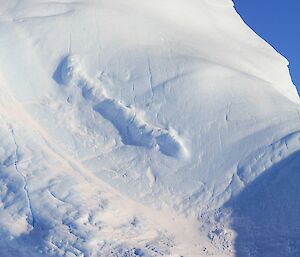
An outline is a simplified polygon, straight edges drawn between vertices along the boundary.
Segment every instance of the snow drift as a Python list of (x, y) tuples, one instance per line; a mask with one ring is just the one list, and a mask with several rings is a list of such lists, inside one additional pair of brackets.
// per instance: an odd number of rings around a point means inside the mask
[(289, 75), (286, 60), (248, 28), (235, 11), (230, 0), (191, 0), (137, 1), (106, 0), (96, 1), (0, 0), (0, 189), (1, 256), (226, 256), (298, 256), (300, 251), (299, 191), (300, 109), (298, 95)]

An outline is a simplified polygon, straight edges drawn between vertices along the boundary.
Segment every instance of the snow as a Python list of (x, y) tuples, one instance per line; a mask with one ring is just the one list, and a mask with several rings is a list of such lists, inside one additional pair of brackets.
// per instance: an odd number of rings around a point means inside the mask
[(108, 96), (106, 92), (97, 81), (94, 81), (86, 76), (76, 56), (68, 56), (59, 67), (61, 67), (60, 75), (63, 84), (71, 86), (77, 86), (81, 89), (81, 93), (84, 99), (91, 102), (93, 106), (93, 110), (98, 113), (104, 118), (111, 122), (118, 131), (125, 145), (131, 145), (142, 146), (148, 148), (157, 148), (164, 154), (177, 157), (182, 155), (187, 152), (184, 146), (177, 137), (176, 132), (161, 128), (156, 128), (148, 124), (143, 119), (135, 108), (130, 106), (126, 106), (118, 100), (113, 99)]
[(32, 256), (229, 256), (297, 256), (299, 252), (299, 189), (300, 112), (299, 97), (289, 75), (287, 61), (246, 26), (236, 12), (230, 0), (191, 0), (137, 1), (106, 0), (96, 1), (0, 0), (0, 225), (0, 256)]

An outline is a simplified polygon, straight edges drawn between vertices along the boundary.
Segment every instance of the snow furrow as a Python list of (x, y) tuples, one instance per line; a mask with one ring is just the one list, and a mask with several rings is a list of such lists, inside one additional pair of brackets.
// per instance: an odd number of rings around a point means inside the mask
[[(139, 112), (133, 107), (126, 106), (121, 102), (109, 97), (101, 85), (88, 77), (82, 68), (79, 62), (78, 57), (74, 56), (67, 56), (57, 68), (61, 67), (61, 79), (65, 85), (73, 85), (78, 87), (82, 90), (82, 94), (85, 99), (92, 102), (94, 110), (112, 123), (119, 133), (124, 144), (138, 146), (142, 146), (151, 149), (157, 149), (162, 153), (168, 156), (175, 157), (185, 157), (189, 154), (183, 141), (173, 129), (165, 129), (149, 125), (143, 118), (139, 116)], [(150, 84), (152, 84), (151, 71), (149, 71), (150, 80)]]

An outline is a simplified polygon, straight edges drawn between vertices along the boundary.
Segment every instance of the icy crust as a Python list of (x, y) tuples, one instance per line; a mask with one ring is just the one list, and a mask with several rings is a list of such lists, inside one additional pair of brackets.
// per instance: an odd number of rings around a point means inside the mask
[(93, 106), (93, 110), (109, 121), (118, 131), (123, 143), (127, 145), (142, 146), (142, 147), (158, 149), (164, 155), (180, 158), (188, 157), (188, 151), (182, 140), (172, 128), (165, 129), (152, 126), (146, 122), (140, 112), (133, 106), (127, 106), (118, 100), (111, 98), (101, 84), (98, 82), (89, 78), (80, 63), (78, 55), (70, 55), (63, 60), (59, 67), (61, 67), (61, 78), (64, 85), (72, 86), (76, 86), (80, 88), (84, 99), (91, 102)]

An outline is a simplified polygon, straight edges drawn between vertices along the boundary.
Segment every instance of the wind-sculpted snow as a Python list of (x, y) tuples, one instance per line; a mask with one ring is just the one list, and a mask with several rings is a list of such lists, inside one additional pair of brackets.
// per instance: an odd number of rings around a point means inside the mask
[(130, 0), (76, 1), (0, 0), (0, 257), (139, 257), (179, 257), (209, 256), (294, 257), (299, 256), (299, 157), (300, 143), (299, 139), (300, 115), (299, 98), (289, 76), (286, 60), (245, 25), (234, 9), (230, 0), (163, 0)]
[(91, 102), (94, 110), (104, 118), (111, 122), (114, 127), (118, 130), (124, 144), (129, 145), (142, 146), (150, 149), (152, 148), (157, 149), (163, 154), (174, 157), (186, 157), (188, 152), (182, 140), (172, 128), (166, 129), (149, 125), (144, 119), (139, 111), (135, 107), (125, 105), (119, 101), (108, 96), (108, 94), (101, 84), (98, 82), (89, 78), (79, 62), (79, 57), (72, 55), (63, 59), (62, 63), (57, 67), (61, 69), (60, 74), (62, 82), (66, 85), (79, 87), (82, 91), (82, 95), (86, 100)]
[[(0, 109), (4, 106), (10, 107), (0, 114), (0, 120), (14, 123), (13, 127), (1, 123), (0, 174), (1, 201), (0, 218), (0, 234), (2, 238), (0, 251), (0, 255), (9, 257), (18, 256), (22, 257), (69, 256), (86, 256), (90, 257), (103, 256), (113, 257), (136, 256), (143, 256), (147, 257), (172, 255), (173, 251), (197, 253), (202, 251), (201, 245), (182, 245), (181, 250), (175, 249), (175, 238), (187, 237), (191, 243), (192, 238), (198, 237), (197, 230), (191, 233), (190, 229), (184, 232), (190, 225), (186, 217), (180, 217), (174, 213), (155, 211), (131, 200), (118, 192), (84, 168), (80, 162), (65, 154), (55, 143), (48, 133), (26, 114), (21, 105), (9, 96), (9, 91), (2, 87), (10, 101), (4, 104), (0, 95)], [(203, 238), (198, 239), (204, 244), (209, 243)]]
[(269, 169), (273, 166), (287, 158), (295, 152), (300, 151), (300, 132), (296, 131), (275, 142), (268, 146), (258, 150), (253, 154), (252, 154), (245, 160), (238, 165), (237, 170), (237, 174), (240, 180), (246, 185), (251, 182), (265, 171)]

